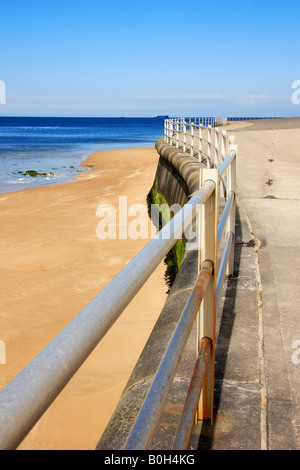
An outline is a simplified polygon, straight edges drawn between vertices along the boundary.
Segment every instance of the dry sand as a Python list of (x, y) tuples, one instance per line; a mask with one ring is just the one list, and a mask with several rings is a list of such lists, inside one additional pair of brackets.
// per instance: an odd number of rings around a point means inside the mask
[[(76, 181), (61, 185), (52, 185), (0, 195), (0, 219), (1, 229), (0, 252), (0, 279), (1, 285), (0, 308), (0, 339), (6, 344), (6, 365), (0, 365), (0, 390), (4, 388), (115, 276), (146, 244), (151, 239), (101, 240), (96, 236), (96, 227), (100, 219), (95, 214), (100, 203), (108, 203), (118, 207), (118, 195), (127, 196), (129, 205), (135, 203), (145, 204), (147, 194), (151, 187), (157, 166), (158, 156), (154, 148), (97, 152), (91, 155), (84, 164), (94, 165), (90, 172), (79, 175)], [(19, 449), (94, 449), (112, 414), (124, 387), (160, 312), (166, 299), (166, 286), (164, 282), (165, 267), (163, 262), (102, 341), (22, 443)]]

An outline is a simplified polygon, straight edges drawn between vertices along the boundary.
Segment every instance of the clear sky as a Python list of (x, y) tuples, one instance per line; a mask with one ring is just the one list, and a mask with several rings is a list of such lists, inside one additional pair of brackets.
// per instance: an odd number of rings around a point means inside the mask
[(292, 82), (300, 79), (300, 0), (78, 0), (0, 0), (0, 80), (6, 84), (6, 104), (0, 104), (0, 115), (33, 116), (150, 116), (156, 114), (167, 114), (173, 116), (300, 116), (300, 104), (292, 104)]

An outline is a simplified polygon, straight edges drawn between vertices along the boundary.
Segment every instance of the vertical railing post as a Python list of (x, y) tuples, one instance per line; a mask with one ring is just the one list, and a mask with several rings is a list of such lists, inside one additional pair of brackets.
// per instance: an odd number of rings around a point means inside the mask
[(180, 147), (179, 146), (179, 120), (177, 120), (176, 125), (176, 148)]
[(170, 143), (170, 119), (168, 119), (167, 122), (167, 142)]
[(190, 123), (191, 139), (191, 147), (190, 152), (192, 157), (194, 153), (193, 145), (194, 147), (194, 123), (192, 122)]
[(197, 353), (199, 353), (201, 339), (204, 337), (210, 338), (212, 343), (212, 349), (199, 402), (197, 419), (202, 420), (209, 420), (213, 423), (214, 374), (215, 352), (215, 333), (216, 311), (216, 290), (217, 268), (217, 252), (218, 210), (219, 176), (218, 169), (200, 169), (200, 187), (208, 180), (213, 180), (215, 183), (215, 190), (209, 199), (201, 208), (198, 224), (199, 228), (199, 271), (202, 264), (205, 260), (211, 260), (214, 264), (214, 272), (201, 305), (198, 317), (198, 338)]
[(218, 153), (219, 145), (219, 128), (215, 127), (217, 128), (213, 128), (214, 138), (214, 158), (215, 166), (218, 167), (219, 165), (219, 151)]
[(200, 122), (200, 118), (199, 121), (199, 160), (201, 163), (202, 159), (202, 126)]
[(210, 146), (211, 140), (211, 127), (209, 124), (207, 127), (207, 154), (209, 158), (207, 158), (207, 166), (208, 170), (210, 168), (211, 150), (211, 144)]
[(220, 163), (225, 159), (228, 154), (227, 149), (227, 140), (228, 142), (226, 131), (222, 131), (221, 136), (221, 153), (222, 161)]
[(168, 141), (167, 128), (167, 124), (168, 120), (166, 118), (164, 121), (164, 139), (167, 143)]
[(173, 120), (170, 120), (169, 126), (170, 136), (170, 145), (172, 145), (173, 141), (172, 143), (173, 129)]
[[(232, 232), (233, 236), (233, 243), (232, 243), (226, 267), (226, 275), (232, 275), (234, 271), (234, 256), (235, 226), (236, 204), (236, 198), (234, 198), (227, 220), (225, 233)], [(229, 152), (235, 151), (235, 158), (231, 162), (228, 168), (227, 179), (227, 194), (230, 194), (230, 192), (236, 193), (236, 176), (237, 156), (238, 148), (236, 144), (234, 144), (234, 138), (233, 135), (230, 139), (229, 148)]]
[(186, 122), (184, 119), (183, 126), (183, 151), (186, 152)]
[[(220, 141), (220, 145), (219, 150), (220, 148), (219, 161), (219, 165), (222, 164), (222, 163), (229, 154), (228, 138), (226, 132), (227, 131), (221, 131), (219, 134)], [(219, 194), (220, 198), (221, 198), (225, 197), (225, 189), (223, 185), (224, 184), (220, 184), (220, 192)]]

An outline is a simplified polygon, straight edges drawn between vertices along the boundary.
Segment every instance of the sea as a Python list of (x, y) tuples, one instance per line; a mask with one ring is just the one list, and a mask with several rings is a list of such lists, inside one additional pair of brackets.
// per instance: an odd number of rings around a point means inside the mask
[(71, 181), (80, 172), (89, 170), (89, 168), (81, 166), (89, 154), (97, 151), (132, 148), (152, 147), (164, 135), (164, 117), (142, 118), (109, 118), (27, 117), (0, 117), (0, 193), (22, 190), (30, 187), (61, 183)]

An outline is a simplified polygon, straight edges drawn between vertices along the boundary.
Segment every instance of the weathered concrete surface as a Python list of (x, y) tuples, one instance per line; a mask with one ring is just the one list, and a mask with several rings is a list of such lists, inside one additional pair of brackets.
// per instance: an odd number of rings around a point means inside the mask
[(191, 442), (191, 449), (206, 450), (259, 450), (261, 446), (260, 429), (261, 405), (261, 392), (259, 362), (258, 327), (258, 306), (255, 255), (255, 248), (249, 228), (247, 218), (242, 208), (238, 202), (236, 221), (235, 252), (234, 274), (223, 287), (223, 295), (217, 313), (215, 388), (215, 420), (212, 427), (209, 423), (200, 423), (195, 427)]
[[(227, 127), (228, 132), (234, 135), (239, 148), (238, 169), (238, 198), (249, 219), (252, 238), (258, 242), (255, 248), (244, 248), (236, 254), (236, 261), (239, 265), (239, 277), (234, 287), (234, 279), (230, 280), (221, 321), (224, 327), (218, 346), (220, 357), (227, 364), (223, 367), (218, 364), (216, 402), (217, 419), (214, 427), (203, 426), (199, 443), (198, 435), (195, 441), (199, 448), (253, 448), (294, 450), (300, 448), (299, 432), (300, 418), (300, 376), (299, 372), (300, 346), (300, 298), (299, 285), (300, 257), (300, 191), (299, 187), (300, 169), (300, 118), (260, 121), (249, 123), (234, 123)], [(251, 278), (256, 280), (256, 288), (251, 280), (250, 269), (254, 270)], [(250, 274), (248, 287), (246, 273)], [(256, 289), (257, 299), (253, 295)], [(244, 219), (243, 227), (247, 226)]]

